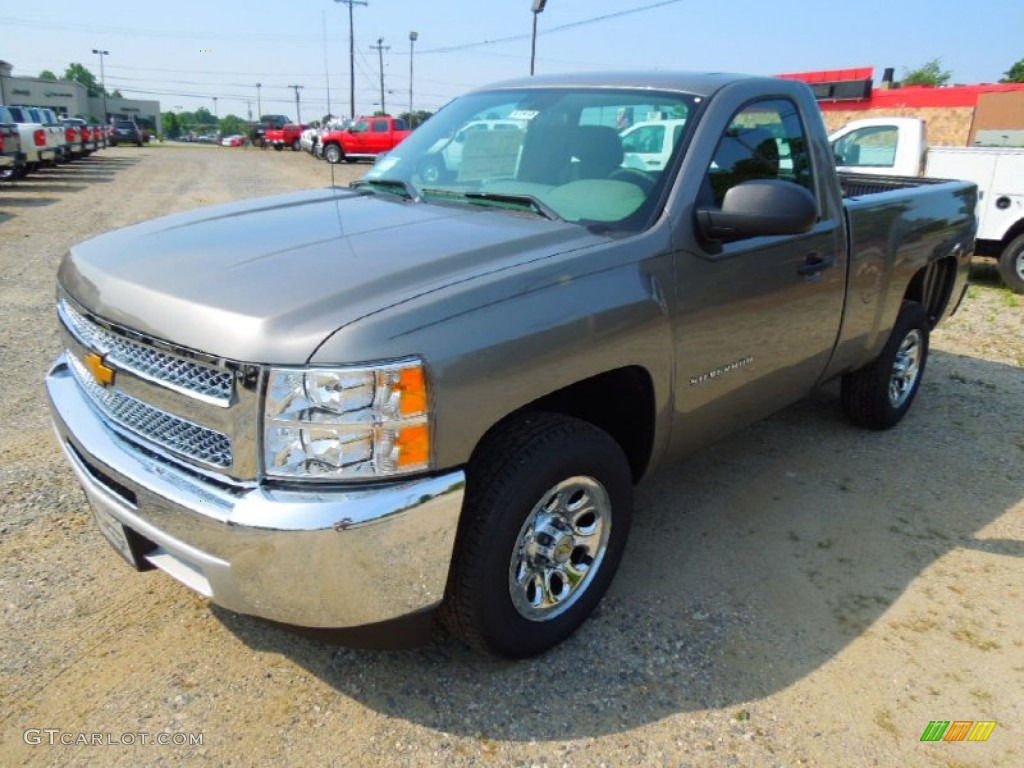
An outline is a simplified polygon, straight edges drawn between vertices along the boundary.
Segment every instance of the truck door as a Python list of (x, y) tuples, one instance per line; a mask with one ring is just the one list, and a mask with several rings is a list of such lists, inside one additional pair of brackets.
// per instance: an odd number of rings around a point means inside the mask
[(370, 131), (372, 121), (363, 119), (356, 122), (349, 130), (349, 137), (344, 143), (346, 153), (360, 155), (369, 153)]
[[(694, 208), (720, 206), (727, 190), (747, 180), (767, 178), (792, 182), (808, 188), (819, 201), (819, 220), (809, 233), (714, 242), (702, 241), (692, 218), (678, 229), (686, 244), (676, 252), (677, 308), (674, 314), (676, 425), (672, 441), (683, 451), (745, 425), (808, 394), (824, 371), (840, 330), (845, 288), (845, 242), (841, 211), (832, 210), (835, 196), (818, 189), (819, 181), (832, 176), (815, 172), (808, 135), (797, 105), (784, 97), (747, 103), (736, 111), (717, 141), (711, 160), (707, 164)], [(824, 150), (818, 149), (817, 163), (828, 161)]]
[(374, 154), (379, 154), (391, 150), (391, 136), (390, 121), (387, 119), (374, 119), (371, 124), (371, 130), (368, 136), (368, 152)]

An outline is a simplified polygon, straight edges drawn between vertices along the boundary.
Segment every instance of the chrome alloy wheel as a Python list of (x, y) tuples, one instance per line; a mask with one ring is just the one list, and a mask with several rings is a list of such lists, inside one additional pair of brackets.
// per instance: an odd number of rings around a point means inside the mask
[(521, 616), (532, 621), (547, 621), (555, 618), (571, 607), (585, 592), (600, 567), (608, 546), (612, 519), (611, 501), (603, 485), (591, 477), (575, 476), (562, 481), (545, 492), (529, 514), (519, 531), (509, 564), (508, 579), (509, 591), (514, 607)]
[(888, 393), (890, 405), (894, 408), (900, 408), (913, 391), (916, 382), (920, 374), (920, 365), (922, 356), (923, 338), (919, 329), (913, 329), (905, 336), (900, 345), (893, 364)]

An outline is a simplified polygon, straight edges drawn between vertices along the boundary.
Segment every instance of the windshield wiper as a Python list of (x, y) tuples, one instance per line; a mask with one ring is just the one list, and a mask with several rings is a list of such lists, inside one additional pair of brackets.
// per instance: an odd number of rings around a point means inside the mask
[(552, 208), (534, 195), (493, 192), (468, 192), (463, 195), (471, 200), (493, 201), (497, 203), (503, 203), (526, 206), (548, 219), (559, 221), (564, 219)]
[(356, 188), (365, 187), (373, 188), (378, 187), (382, 188), (386, 191), (393, 192), (412, 201), (417, 203), (422, 201), (419, 192), (408, 182), (398, 179), (361, 179), (351, 183), (350, 187), (356, 189)]
[(468, 200), (475, 204), (482, 205), (491, 202), (497, 204), (514, 205), (528, 208), (534, 212), (550, 220), (562, 221), (563, 219), (555, 210), (535, 196), (524, 194), (519, 194), (495, 192), (461, 192), (452, 190), (432, 188), (422, 189), (422, 194), (426, 196), (437, 196), (452, 199), (461, 199)]

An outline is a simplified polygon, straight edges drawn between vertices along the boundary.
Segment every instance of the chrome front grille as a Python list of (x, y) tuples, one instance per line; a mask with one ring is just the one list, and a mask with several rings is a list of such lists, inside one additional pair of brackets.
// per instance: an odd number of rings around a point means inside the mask
[(225, 468), (232, 466), (231, 442), (228, 437), (216, 431), (193, 423), (146, 404), (115, 389), (106, 388), (98, 384), (75, 355), (68, 355), (71, 369), (78, 383), (91, 399), (112, 422), (155, 443), (159, 446), (214, 466)]
[(58, 310), (69, 329), (86, 346), (98, 352), (118, 368), (129, 370), (141, 377), (183, 393), (203, 397), (225, 406), (229, 404), (232, 396), (233, 376), (231, 372), (217, 369), (171, 355), (142, 343), (119, 336), (85, 318), (70, 302), (61, 297), (58, 301)]

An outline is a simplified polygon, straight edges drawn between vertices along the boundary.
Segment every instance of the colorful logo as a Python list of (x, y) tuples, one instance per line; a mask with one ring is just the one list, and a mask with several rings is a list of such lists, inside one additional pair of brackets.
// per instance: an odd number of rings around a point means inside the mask
[(997, 721), (930, 721), (919, 741), (935, 742), (940, 741), (987, 741), (997, 724)]
[(106, 365), (102, 357), (98, 354), (90, 352), (83, 357), (83, 363), (96, 381), (101, 385), (105, 387), (111, 386), (114, 381), (116, 373), (114, 369)]

